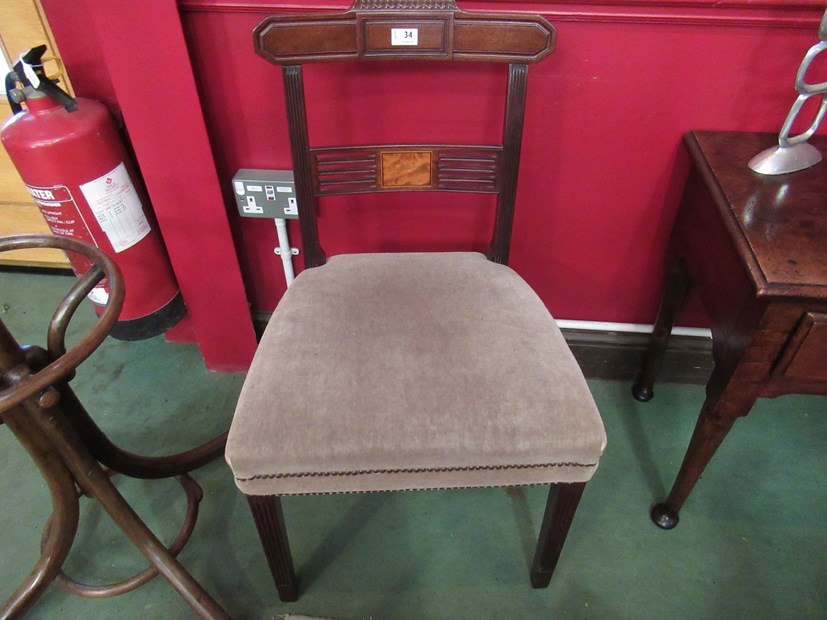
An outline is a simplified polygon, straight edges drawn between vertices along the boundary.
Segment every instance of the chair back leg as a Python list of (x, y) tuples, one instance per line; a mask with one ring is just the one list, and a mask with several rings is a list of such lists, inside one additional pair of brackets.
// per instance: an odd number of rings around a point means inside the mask
[(552, 484), (549, 492), (534, 559), (531, 570), (531, 583), (534, 588), (544, 588), (548, 586), (557, 563), (586, 483), (560, 483)]
[(284, 602), (292, 602), (298, 600), (298, 591), (296, 578), (279, 496), (254, 496), (246, 495), (247, 500), (280, 598)]

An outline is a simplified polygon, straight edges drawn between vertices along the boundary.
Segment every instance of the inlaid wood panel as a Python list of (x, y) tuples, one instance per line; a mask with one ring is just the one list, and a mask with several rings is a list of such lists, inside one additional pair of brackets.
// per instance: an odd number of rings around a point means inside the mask
[(432, 151), (387, 151), (380, 154), (381, 168), (381, 186), (386, 189), (400, 187), (432, 187), (432, 177), (431, 173), (432, 163)]
[(374, 145), (335, 148), (311, 148), (316, 195), (329, 195), (361, 193), (375, 191), (399, 191), (422, 190), (484, 193), (497, 193), (499, 189), (500, 167), (502, 148), (498, 146), (468, 146), (452, 145), (444, 146), (422, 145)]

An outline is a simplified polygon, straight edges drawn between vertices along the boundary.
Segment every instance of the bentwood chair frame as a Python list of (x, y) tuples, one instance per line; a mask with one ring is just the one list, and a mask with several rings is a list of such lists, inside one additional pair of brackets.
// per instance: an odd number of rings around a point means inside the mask
[[(47, 348), (19, 344), (0, 320), (0, 424), (5, 423), (32, 458), (46, 482), (52, 498), (53, 512), (43, 530), (40, 560), (0, 609), (0, 619), (17, 618), (30, 609), (53, 581), (69, 593), (88, 598), (102, 598), (130, 592), (161, 573), (197, 614), (205, 618), (229, 618), (227, 613), (176, 559), (194, 530), (202, 489), (187, 473), (215, 459), (224, 451), (226, 432), (193, 449), (173, 455), (152, 457), (127, 452), (113, 443), (94, 422), (69, 385), (77, 367), (99, 347), (117, 320), (124, 298), (124, 280), (115, 262), (99, 249), (71, 238), (45, 235), (19, 235), (0, 239), (0, 252), (32, 248), (56, 248), (82, 257), (89, 267), (60, 302), (48, 327)], [(147, 569), (114, 584), (92, 585), (76, 582), (61, 569), (74, 543), (79, 521), (79, 496), (95, 498), (151, 565)], [(172, 544), (165, 548), (109, 479), (114, 472), (141, 479), (177, 478), (186, 493), (188, 506), (184, 524)], [(106, 277), (110, 294), (97, 322), (83, 338), (67, 350), (65, 333), (75, 312), (95, 286)]]

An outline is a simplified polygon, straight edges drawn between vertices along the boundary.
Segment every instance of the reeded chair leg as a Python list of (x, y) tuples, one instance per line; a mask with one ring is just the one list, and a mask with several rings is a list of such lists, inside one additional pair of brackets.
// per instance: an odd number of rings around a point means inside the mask
[(554, 571), (576, 510), (585, 487), (585, 483), (561, 483), (552, 485), (548, 497), (538, 542), (531, 570), (531, 583), (534, 588), (544, 588), (548, 586)]
[(279, 496), (251, 496), (246, 496), (280, 599), (284, 602), (292, 602), (298, 599), (297, 581), (295, 575), (281, 504)]

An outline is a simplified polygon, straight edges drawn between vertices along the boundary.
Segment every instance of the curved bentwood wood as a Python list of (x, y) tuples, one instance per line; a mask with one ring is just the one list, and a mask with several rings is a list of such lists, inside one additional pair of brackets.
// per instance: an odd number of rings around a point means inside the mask
[[(535, 588), (548, 585), (585, 484), (595, 472), (605, 444), (604, 426), (579, 368), (543, 302), (508, 265), (529, 66), (553, 52), (555, 29), (540, 16), (462, 12), (452, 1), (358, 1), (345, 13), (277, 16), (265, 19), (254, 31), (255, 51), (282, 69), (305, 266), (277, 307), (261, 341), (238, 402), (225, 453), (239, 489), (246, 494), (281, 599), (296, 600), (298, 590), (279, 498), (283, 495), (552, 484), (530, 577)], [(320, 61), (410, 60), (507, 62), (508, 72), (502, 142), (498, 144), (369, 144), (316, 147), (310, 145), (301, 65)], [(320, 244), (316, 220), (319, 199), (330, 195), (396, 191), (493, 193), (497, 198), (493, 235), (486, 256), (471, 252), (361, 254), (326, 257)]]
[[(103, 251), (74, 239), (47, 235), (21, 235), (0, 238), (0, 252), (31, 248), (57, 248), (80, 257), (76, 264), (88, 264), (88, 271), (81, 276), (59, 304), (48, 327), (47, 348), (19, 345), (4, 323), (0, 320), (0, 422), (6, 425), (31, 456), (47, 483), (52, 499), (53, 511), (43, 530), (39, 562), (0, 608), (0, 619), (17, 618), (31, 608), (53, 580), (72, 594), (98, 599), (132, 591), (161, 573), (202, 618), (225, 618), (229, 616), (176, 559), (194, 529), (202, 490), (186, 473), (219, 456), (224, 446), (226, 433), (194, 449), (171, 456), (149, 457), (125, 452), (110, 441), (85, 410), (69, 385), (75, 369), (99, 347), (116, 321), (124, 300), (124, 281), (116, 265)], [(73, 545), (78, 526), (80, 494), (97, 500), (151, 565), (128, 579), (108, 585), (87, 585), (71, 579), (61, 569)], [(113, 472), (146, 479), (176, 476), (184, 489), (189, 503), (184, 525), (170, 547), (166, 548), (142, 521), (109, 479)], [(108, 300), (95, 326), (67, 351), (64, 337), (74, 313), (94, 287), (105, 278), (109, 291)]]

